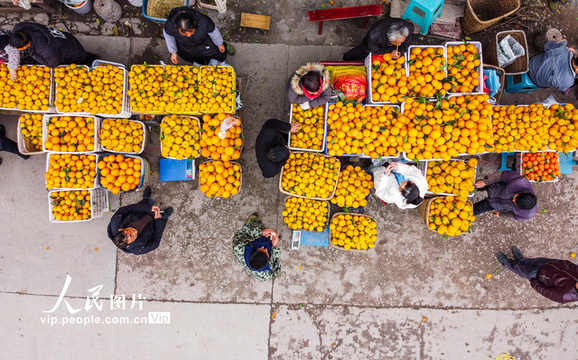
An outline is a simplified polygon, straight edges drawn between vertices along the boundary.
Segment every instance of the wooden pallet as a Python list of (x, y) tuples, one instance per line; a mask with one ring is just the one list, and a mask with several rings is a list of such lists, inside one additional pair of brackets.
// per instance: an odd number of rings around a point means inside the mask
[(261, 29), (268, 30), (270, 29), (270, 16), (261, 15), (245, 13), (241, 13), (241, 26)]

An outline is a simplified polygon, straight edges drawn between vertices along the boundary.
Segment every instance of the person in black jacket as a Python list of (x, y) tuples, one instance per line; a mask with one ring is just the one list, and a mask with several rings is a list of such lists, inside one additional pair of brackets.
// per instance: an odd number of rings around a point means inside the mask
[[(31, 156), (28, 155), (24, 155), (19, 152), (17, 143), (10, 139), (6, 137), (6, 131), (4, 125), (0, 125), (0, 151), (4, 151), (12, 153), (17, 155), (21, 157), (26, 160)], [(0, 164), (2, 164), (2, 158), (0, 158)]]
[(222, 36), (212, 20), (208, 16), (198, 13), (189, 7), (180, 7), (172, 10), (169, 15), (163, 29), (163, 33), (168, 49), (171, 54), (171, 61), (175, 64), (179, 63), (177, 55), (187, 61), (192, 63), (196, 62), (206, 66), (212, 58), (222, 63), (226, 58), (228, 53), (234, 56), (234, 49), (231, 45), (224, 43)]
[(414, 29), (414, 25), (407, 21), (401, 19), (391, 18), (387, 18), (378, 21), (372, 25), (370, 29), (360, 45), (343, 54), (343, 61), (352, 61), (363, 60), (367, 57), (368, 53), (379, 55), (390, 53), (393, 59), (397, 59), (407, 51), (411, 43)]
[(16, 25), (10, 38), (10, 45), (15, 48), (21, 51), (30, 49), (31, 55), (39, 64), (54, 68), (60, 65), (77, 64), (89, 64), (96, 58), (96, 54), (87, 53), (81, 44), (72, 34), (58, 30), (50, 29), (43, 25), (29, 22), (23, 22)]
[(270, 178), (275, 176), (280, 173), (281, 169), (289, 158), (290, 151), (287, 146), (287, 140), (280, 131), (286, 132), (297, 133), (301, 126), (299, 122), (289, 123), (274, 119), (269, 119), (263, 126), (256, 140), (255, 148), (258, 164), (265, 178)]
[(107, 231), (109, 237), (118, 248), (127, 253), (131, 253), (137, 255), (145, 254), (154, 250), (159, 246), (168, 218), (174, 212), (172, 207), (167, 208), (161, 216), (159, 207), (154, 205), (154, 202), (151, 197), (151, 190), (148, 186), (144, 192), (142, 200), (136, 204), (122, 207), (116, 211), (109, 224)]

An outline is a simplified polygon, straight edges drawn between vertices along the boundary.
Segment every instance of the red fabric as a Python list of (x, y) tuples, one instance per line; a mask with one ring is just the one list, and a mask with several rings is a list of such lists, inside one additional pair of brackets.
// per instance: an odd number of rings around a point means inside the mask
[(308, 91), (303, 86), (301, 87), (306, 97), (310, 99), (314, 99), (318, 97), (323, 88), (323, 81), (324, 80), (320, 79), (320, 86), (319, 90), (315, 93), (312, 93)]

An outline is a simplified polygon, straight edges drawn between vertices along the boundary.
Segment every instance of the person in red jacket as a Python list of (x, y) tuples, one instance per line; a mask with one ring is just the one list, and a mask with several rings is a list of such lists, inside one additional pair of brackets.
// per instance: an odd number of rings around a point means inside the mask
[(531, 286), (539, 293), (550, 300), (561, 303), (565, 303), (578, 301), (578, 265), (566, 260), (543, 258), (525, 258), (518, 247), (514, 246), (512, 249), (514, 259), (509, 259), (503, 252), (498, 252), (497, 257), (499, 262), (512, 272), (526, 279), (530, 280)]

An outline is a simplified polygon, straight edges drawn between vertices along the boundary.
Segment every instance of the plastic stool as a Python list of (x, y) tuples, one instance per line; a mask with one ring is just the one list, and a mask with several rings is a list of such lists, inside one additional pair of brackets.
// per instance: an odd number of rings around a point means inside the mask
[(412, 22), (421, 27), (420, 34), (425, 35), (428, 33), (429, 28), (435, 19), (441, 16), (444, 0), (412, 0), (406, 9), (401, 19), (413, 21)]
[(507, 167), (507, 162), (508, 156), (517, 154), (513, 152), (509, 153), (506, 153), (505, 152), (501, 153), (502, 158), (501, 161), (501, 165), (498, 171), (511, 170), (515, 167), (513, 166), (510, 168)]
[(506, 87), (504, 91), (507, 93), (528, 93), (532, 92), (538, 88), (531, 80), (527, 73), (524, 73), (520, 75), (506, 75)]

